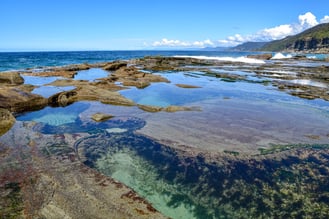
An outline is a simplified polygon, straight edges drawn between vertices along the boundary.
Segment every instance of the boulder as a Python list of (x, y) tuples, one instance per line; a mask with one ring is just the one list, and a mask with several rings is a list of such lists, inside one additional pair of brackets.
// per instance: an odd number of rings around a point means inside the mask
[(24, 83), (24, 80), (18, 72), (1, 72), (0, 75), (0, 84), (18, 85), (20, 85)]
[(4, 134), (14, 125), (16, 121), (15, 117), (11, 114), (9, 110), (2, 108), (0, 108), (0, 136)]

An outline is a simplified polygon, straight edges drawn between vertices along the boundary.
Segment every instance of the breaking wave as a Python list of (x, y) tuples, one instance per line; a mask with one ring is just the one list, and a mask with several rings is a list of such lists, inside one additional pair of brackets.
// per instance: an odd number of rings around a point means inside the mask
[(286, 59), (294, 57), (290, 54), (285, 55), (281, 53), (277, 53), (270, 59)]
[(245, 56), (237, 57), (220, 57), (202, 56), (175, 56), (173, 57), (184, 58), (191, 58), (207, 60), (216, 60), (221, 61), (238, 62), (246, 63), (259, 64), (264, 64), (265, 62), (266, 61), (251, 58), (243, 57)]

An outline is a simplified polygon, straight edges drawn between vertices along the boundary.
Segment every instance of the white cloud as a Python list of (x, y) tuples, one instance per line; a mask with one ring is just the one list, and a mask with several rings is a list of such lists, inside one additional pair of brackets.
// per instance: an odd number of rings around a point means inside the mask
[(308, 12), (303, 15), (299, 15), (298, 20), (299, 18), (300, 25), (307, 28), (312, 27), (318, 24), (319, 24), (317, 20), (316, 21), (316, 17), (310, 12)]
[(225, 39), (221, 39), (214, 42), (208, 39), (203, 41), (187, 42), (182, 41), (178, 40), (169, 40), (165, 38), (160, 41), (157, 41), (152, 44), (152, 46), (157, 47), (189, 47), (200, 48), (216, 46), (235, 46), (242, 43), (250, 41), (265, 41), (278, 40), (288, 36), (297, 34), (309, 28), (317, 25), (320, 23), (329, 23), (329, 16), (327, 15), (318, 21), (315, 15), (310, 12), (306, 13), (298, 16), (298, 22), (291, 24), (284, 24), (273, 27), (263, 29), (253, 34), (247, 35), (236, 34), (232, 36), (229, 36)]
[(323, 17), (320, 21), (320, 23), (329, 23), (329, 16), (327, 15)]
[[(232, 46), (240, 44), (244, 42), (253, 41), (268, 41), (281, 39), (290, 35), (294, 35), (299, 33), (311, 27), (315, 26), (319, 23), (316, 18), (310, 11), (306, 13), (298, 16), (298, 23), (292, 24), (285, 24), (261, 30), (254, 34), (242, 36), (238, 34), (228, 37), (224, 40), (217, 41), (222, 45)], [(325, 15), (320, 21), (320, 23), (324, 23), (329, 22), (329, 16)]]
[(192, 47), (203, 48), (209, 46), (214, 46), (215, 44), (210, 40), (209, 39), (202, 41), (186, 42), (178, 40), (169, 40), (166, 38), (165, 38), (160, 41), (156, 41), (152, 43), (152, 46), (155, 47)]

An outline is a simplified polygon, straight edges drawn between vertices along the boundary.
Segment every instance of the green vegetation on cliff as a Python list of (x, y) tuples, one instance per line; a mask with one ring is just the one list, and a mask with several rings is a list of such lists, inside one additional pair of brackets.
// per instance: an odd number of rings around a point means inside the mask
[(293, 36), (289, 36), (283, 39), (269, 42), (259, 49), (263, 51), (282, 51), (286, 50), (297, 51), (316, 51), (329, 52), (329, 23), (324, 23), (326, 24), (321, 24), (314, 27), (306, 30), (298, 34)]

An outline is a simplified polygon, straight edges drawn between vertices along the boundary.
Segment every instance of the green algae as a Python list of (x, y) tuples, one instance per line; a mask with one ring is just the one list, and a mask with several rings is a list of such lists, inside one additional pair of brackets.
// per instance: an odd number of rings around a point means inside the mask
[(329, 148), (329, 144), (295, 144), (277, 145), (271, 144), (269, 148), (260, 148), (258, 149), (261, 155), (273, 154), (276, 153), (284, 151), (286, 151), (294, 149), (308, 149), (306, 148), (313, 149), (327, 149)]
[(105, 174), (110, 176), (126, 184), (151, 203), (155, 208), (169, 217), (176, 218), (290, 218), (302, 217), (323, 218), (329, 217), (329, 181), (327, 176), (329, 172), (329, 157), (327, 153), (327, 148), (301, 148), (306, 151), (302, 157), (297, 153), (275, 159), (270, 155), (247, 157), (234, 153), (218, 162), (207, 162), (203, 156), (191, 157), (182, 156), (174, 150), (132, 132), (113, 134), (99, 134), (83, 142), (78, 146), (83, 148), (86, 159), (85, 163)]
[(22, 213), (22, 212), (24, 208), (23, 200), (21, 192), (21, 187), (20, 189), (19, 183), (11, 182), (10, 182), (1, 187), (0, 185), (0, 218), (12, 219), (17, 218), (23, 218)]

